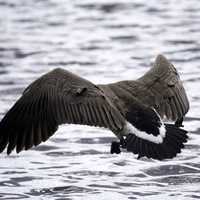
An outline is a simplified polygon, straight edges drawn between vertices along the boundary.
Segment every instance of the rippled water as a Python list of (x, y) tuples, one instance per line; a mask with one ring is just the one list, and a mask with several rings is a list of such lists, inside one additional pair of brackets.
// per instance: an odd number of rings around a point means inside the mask
[(191, 104), (191, 108), (185, 120), (185, 128), (190, 131), (190, 139), (184, 151), (176, 159), (163, 161), (163, 162), (145, 159), (137, 160), (135, 155), (125, 152), (119, 155), (109, 155), (110, 143), (114, 137), (110, 131), (102, 129), (80, 126), (68, 125), (62, 126), (50, 140), (36, 148), (18, 155), (14, 153), (7, 157), (4, 152), (0, 157), (0, 199), (54, 199), (58, 200), (65, 199), (122, 199), (200, 199), (200, 138), (199, 134), (200, 106), (199, 100), (200, 76), (200, 2), (196, 0), (185, 1), (171, 0), (158, 1), (154, 0), (111, 0), (107, 1), (103, 0), (28, 0), (0, 0), (0, 119), (20, 95), (26, 86), (42, 74), (56, 67), (61, 67), (67, 69), (96, 83), (103, 83), (112, 82), (124, 79), (135, 79), (147, 71), (158, 53), (162, 53), (168, 57), (178, 69), (184, 82)]

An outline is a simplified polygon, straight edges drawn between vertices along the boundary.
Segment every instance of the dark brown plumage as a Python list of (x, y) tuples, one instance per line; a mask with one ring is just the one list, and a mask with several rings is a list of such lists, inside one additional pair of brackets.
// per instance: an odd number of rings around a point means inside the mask
[(189, 103), (181, 81), (177, 72), (173, 65), (169, 63), (165, 57), (159, 55), (156, 60), (153, 68), (136, 81), (125, 81), (104, 85), (96, 85), (87, 80), (80, 77), (66, 70), (57, 68), (41, 77), (28, 86), (21, 97), (7, 113), (0, 123), (0, 153), (7, 147), (7, 153), (10, 154), (13, 149), (16, 148), (17, 153), (24, 149), (26, 150), (41, 143), (42, 141), (46, 141), (50, 136), (54, 134), (60, 124), (68, 123), (69, 124), (78, 124), (95, 126), (108, 128), (112, 130), (120, 140), (124, 136), (120, 134), (126, 123), (127, 118), (126, 114), (131, 110), (131, 113), (137, 117), (138, 107), (146, 114), (148, 109), (153, 108), (159, 113), (162, 118), (165, 117), (174, 121), (180, 120), (187, 112), (189, 108)]
[(173, 65), (163, 56), (159, 55), (156, 60), (153, 67), (146, 74), (140, 78), (134, 81), (122, 81), (112, 84), (104, 85), (103, 88), (109, 87), (120, 99), (127, 99), (128, 107), (135, 103), (135, 101), (139, 101), (141, 103), (151, 107), (155, 108), (162, 118), (165, 116), (168, 119), (175, 121), (182, 117), (188, 112), (189, 108), (189, 102), (184, 88), (181, 80), (177, 71)]

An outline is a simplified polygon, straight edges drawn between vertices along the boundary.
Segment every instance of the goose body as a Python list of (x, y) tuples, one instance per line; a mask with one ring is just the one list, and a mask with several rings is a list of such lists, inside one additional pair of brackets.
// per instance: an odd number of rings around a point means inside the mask
[[(181, 150), (187, 140), (187, 131), (180, 128), (184, 117), (189, 108), (189, 104), (187, 96), (177, 71), (171, 63), (163, 55), (158, 55), (152, 68), (142, 77), (134, 81), (121, 81), (116, 83), (96, 85), (85, 79), (63, 69), (57, 68), (44, 75), (29, 85), (11, 109), (6, 114), (0, 123), (0, 152), (7, 148), (7, 153), (10, 154), (15, 147), (17, 154), (24, 149), (27, 150), (45, 141), (56, 132), (58, 126), (65, 123), (72, 124), (78, 124), (102, 127), (110, 129), (117, 137), (120, 141), (120, 145), (128, 151), (135, 153), (140, 157), (144, 156), (160, 160), (175, 157)], [(162, 121), (163, 117), (175, 122), (175, 124), (166, 124)], [(111, 149), (111, 152), (120, 153), (119, 146), (115, 144), (115, 149)]]

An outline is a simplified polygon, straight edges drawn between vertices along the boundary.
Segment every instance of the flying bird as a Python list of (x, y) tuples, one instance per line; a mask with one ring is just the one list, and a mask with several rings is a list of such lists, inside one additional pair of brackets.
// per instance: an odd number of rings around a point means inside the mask
[[(161, 160), (175, 157), (180, 152), (188, 138), (187, 131), (181, 128), (183, 119), (189, 108), (189, 102), (181, 80), (177, 71), (173, 65), (162, 55), (158, 55), (152, 68), (145, 74), (137, 80), (127, 80), (114, 83), (97, 85), (66, 70), (59, 68), (53, 70), (37, 79), (26, 88), (21, 96), (3, 118), (0, 123), (0, 153), (6, 148), (9, 155), (15, 148), (17, 153), (23, 150), (27, 150), (34, 146), (46, 141), (49, 137), (53, 135), (61, 124), (76, 124), (103, 127), (111, 130), (116, 136), (118, 140), (111, 143), (111, 153), (120, 153), (121, 148), (138, 155), (138, 158), (143, 157), (151, 158)], [(164, 123), (163, 119), (171, 120), (174, 124), (170, 124)]]

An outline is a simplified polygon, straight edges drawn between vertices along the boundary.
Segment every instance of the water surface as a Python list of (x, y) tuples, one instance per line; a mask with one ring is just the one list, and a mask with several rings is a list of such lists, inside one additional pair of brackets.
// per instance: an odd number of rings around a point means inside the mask
[(54, 68), (59, 67), (69, 70), (96, 83), (104, 83), (113, 82), (125, 79), (134, 79), (140, 76), (149, 69), (158, 53), (162, 53), (170, 59), (180, 72), (191, 103), (191, 108), (185, 120), (184, 127), (190, 131), (190, 139), (182, 153), (174, 160), (158, 161), (145, 159), (137, 160), (137, 156), (125, 152), (119, 155), (109, 155), (110, 143), (114, 138), (113, 134), (108, 130), (89, 127), (69, 125), (62, 126), (50, 140), (36, 148), (18, 155), (14, 153), (7, 157), (4, 152), (0, 157), (0, 199), (49, 199), (53, 200), (70, 199), (110, 199), (118, 199), (122, 200), (133, 199), (188, 199), (200, 199), (200, 161), (199, 157), (200, 151), (199, 121), (200, 117), (200, 95), (199, 91), (200, 85), (200, 2), (196, 0), (187, 1), (123, 0), (113, 0), (107, 1), (88, 0), (76, 1), (62, 0), (58, 1), (54, 0), (0, 0), (0, 119), (21, 94), (25, 87), (39, 76)]

